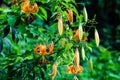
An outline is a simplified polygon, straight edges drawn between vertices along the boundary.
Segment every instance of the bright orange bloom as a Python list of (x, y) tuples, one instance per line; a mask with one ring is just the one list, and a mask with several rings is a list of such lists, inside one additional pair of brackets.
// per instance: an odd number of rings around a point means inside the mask
[(53, 65), (52, 69), (52, 73), (49, 75), (52, 76), (52, 80), (54, 80), (55, 77), (57, 73), (57, 66), (56, 61)]
[(34, 52), (37, 54), (45, 55), (47, 53), (46, 50), (46, 45), (40, 45), (42, 44), (38, 45), (34, 48)]
[(41, 45), (40, 43), (40, 53), (41, 55), (45, 55), (47, 53), (46, 50), (46, 45)]
[(43, 44), (38, 45), (34, 48), (34, 52), (37, 54), (41, 54), (42, 56), (48, 54), (52, 54), (54, 49), (54, 43), (52, 42), (53, 43), (49, 46), (48, 47), (49, 51), (47, 52), (46, 50), (47, 46), (45, 45), (41, 45)]
[(75, 68), (74, 65), (70, 65), (72, 66), (67, 66), (67, 69), (66, 70), (68, 74), (78, 74), (78, 73), (82, 72), (83, 69), (82, 66), (79, 66), (79, 68)]
[(34, 51), (36, 54), (40, 54), (40, 45), (37, 45), (34, 49)]
[(37, 13), (39, 9), (37, 5), (37, 3), (31, 3), (34, 5), (32, 6), (29, 0), (27, 1), (23, 1), (22, 4), (21, 11), (24, 13), (28, 14), (32, 14)]

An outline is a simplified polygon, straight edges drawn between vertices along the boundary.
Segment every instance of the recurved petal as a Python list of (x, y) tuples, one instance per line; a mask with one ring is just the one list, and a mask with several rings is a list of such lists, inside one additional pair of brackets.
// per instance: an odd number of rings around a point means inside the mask
[(39, 54), (40, 54), (40, 45), (37, 45), (34, 49), (34, 53)]
[(49, 47), (48, 45), (49, 51), (48, 53), (51, 54), (53, 53), (54, 47), (54, 43), (52, 41), (52, 43)]

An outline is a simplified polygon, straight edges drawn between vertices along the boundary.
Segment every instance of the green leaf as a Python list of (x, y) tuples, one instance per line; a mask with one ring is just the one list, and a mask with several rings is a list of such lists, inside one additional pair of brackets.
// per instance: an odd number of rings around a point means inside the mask
[(39, 7), (40, 11), (40, 14), (38, 14), (46, 20), (47, 20), (47, 12), (43, 7)]
[(4, 41), (0, 40), (0, 53), (2, 51), (3, 47), (3, 42)]
[(7, 20), (9, 25), (12, 27), (14, 26), (17, 19), (17, 16), (13, 15), (7, 15)]

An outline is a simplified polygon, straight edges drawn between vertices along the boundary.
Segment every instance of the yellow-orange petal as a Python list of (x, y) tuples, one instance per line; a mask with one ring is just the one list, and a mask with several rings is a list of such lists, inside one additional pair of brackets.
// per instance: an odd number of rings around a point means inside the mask
[(82, 72), (83, 70), (82, 66), (79, 66), (79, 68), (77, 68), (73, 74), (77, 74)]
[(48, 53), (51, 54), (53, 53), (54, 47), (54, 43), (52, 41), (52, 43), (49, 47), (48, 45), (49, 51)]
[(34, 49), (34, 53), (39, 54), (40, 54), (40, 45), (37, 45)]
[(67, 66), (66, 71), (68, 74), (73, 74), (74, 70), (74, 66), (72, 64), (71, 66)]
[(75, 69), (74, 65), (70, 65), (72, 66), (67, 66), (66, 70), (68, 74), (77, 74), (83, 71), (83, 70), (82, 66), (79, 66), (79, 67)]
[(31, 13), (33, 14), (38, 12), (39, 10), (37, 3), (34, 3), (34, 6), (32, 6)]
[(45, 55), (47, 53), (46, 50), (46, 45), (41, 45), (40, 43), (40, 53), (41, 55)]
[(29, 11), (30, 7), (29, 9), (30, 5), (30, 1), (26, 1), (22, 3), (21, 10), (23, 13), (30, 13), (30, 9)]

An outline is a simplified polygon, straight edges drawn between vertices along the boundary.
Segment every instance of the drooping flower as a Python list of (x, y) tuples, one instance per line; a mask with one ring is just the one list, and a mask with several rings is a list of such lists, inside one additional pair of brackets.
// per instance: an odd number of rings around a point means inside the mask
[(29, 0), (26, 1), (24, 1), (22, 2), (21, 11), (24, 13), (29, 14), (33, 14), (38, 12), (39, 10), (37, 3), (31, 3), (34, 5), (32, 6)]
[(37, 45), (34, 49), (34, 53), (39, 54), (40, 54), (40, 45)]
[(42, 44), (38, 45), (34, 48), (34, 52), (37, 54), (45, 55), (47, 53), (46, 50), (46, 45), (40, 45)]
[(80, 61), (78, 47), (75, 52), (74, 63), (74, 65), (68, 66), (67, 66), (66, 70), (68, 74), (77, 74), (81, 72), (82, 72), (83, 69), (82, 66), (79, 65), (79, 63)]
[[(47, 54), (52, 54), (54, 49), (54, 43), (52, 42), (53, 43), (49, 46), (40, 44), (41, 45), (37, 45), (34, 49), (34, 53), (39, 54), (43, 56)], [(46, 48), (48, 47), (49, 51), (47, 52)]]
[(52, 73), (48, 75), (52, 76), (52, 80), (54, 80), (55, 77), (57, 73), (57, 64), (56, 61), (53, 65), (52, 69)]
[(75, 69), (74, 65), (70, 65), (72, 66), (67, 66), (67, 69), (66, 70), (68, 74), (77, 74), (81, 72), (82, 72), (83, 69), (82, 66), (79, 66), (79, 68)]

